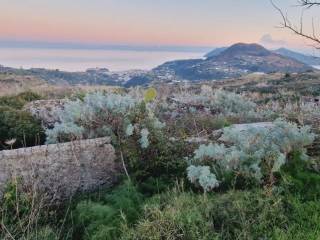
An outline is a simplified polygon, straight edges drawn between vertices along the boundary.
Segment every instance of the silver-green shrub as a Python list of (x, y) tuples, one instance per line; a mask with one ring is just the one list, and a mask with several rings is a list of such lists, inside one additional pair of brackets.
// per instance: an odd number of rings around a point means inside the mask
[(140, 133), (141, 137), (139, 141), (141, 145), (141, 148), (148, 148), (149, 144), (149, 141), (148, 137), (150, 133), (149, 133), (148, 129), (144, 128), (145, 129), (142, 129)]
[(131, 109), (135, 107), (137, 103), (134, 99), (129, 96), (124, 96), (116, 94), (111, 94), (105, 95), (101, 93), (92, 93), (86, 95), (83, 101), (79, 100), (67, 102), (62, 110), (55, 111), (59, 119), (59, 122), (55, 123), (54, 128), (46, 130), (47, 139), (47, 143), (56, 143), (64, 140), (64, 139), (68, 140), (94, 138), (105, 136), (110, 136), (117, 126), (121, 126), (121, 123), (125, 121)]
[(188, 172), (188, 178), (191, 183), (198, 185), (200, 185), (205, 192), (211, 191), (213, 189), (219, 186), (219, 182), (217, 179), (215, 174), (211, 173), (210, 168), (209, 166), (196, 166), (190, 165), (187, 170)]
[(148, 127), (151, 127), (155, 129), (160, 129), (164, 127), (164, 124), (159, 121), (148, 107), (142, 108), (141, 107), (142, 102), (137, 101), (128, 95), (112, 94), (105, 95), (99, 92), (87, 94), (83, 100), (70, 101), (65, 104), (64, 109), (56, 111), (56, 113), (59, 119), (59, 122), (55, 123), (54, 128), (46, 130), (48, 144), (72, 140), (85, 139), (109, 136), (125, 137), (129, 137), (135, 134), (140, 135), (140, 143), (142, 148), (147, 148), (149, 145), (148, 136), (149, 134)]
[[(307, 158), (305, 147), (309, 145), (314, 141), (315, 135), (310, 132), (310, 127), (306, 126), (299, 128), (296, 124), (288, 122), (279, 118), (269, 126), (264, 127), (258, 126), (250, 126), (244, 130), (233, 127), (225, 128), (222, 138), (227, 144), (216, 144), (202, 145), (195, 151), (194, 156), (191, 160), (191, 167), (187, 168), (188, 176), (194, 176), (195, 167), (210, 166), (209, 172), (211, 171), (213, 175), (217, 177), (218, 181), (222, 182), (226, 173), (236, 173), (245, 176), (252, 177), (261, 182), (263, 177), (268, 177), (279, 171), (282, 166), (287, 163), (289, 153), (296, 151), (300, 152), (303, 157)], [(189, 180), (194, 183), (199, 179), (190, 177)], [(208, 189), (203, 188), (205, 192)], [(198, 182), (199, 186), (203, 186)]]
[(214, 112), (219, 113), (223, 115), (249, 115), (247, 114), (253, 115), (256, 111), (256, 107), (257, 107), (255, 103), (247, 99), (243, 96), (235, 93), (222, 90), (211, 91), (207, 90), (202, 90), (200, 94), (196, 95), (185, 92), (185, 93), (175, 95), (175, 101), (185, 104), (189, 104), (192, 106), (197, 105), (201, 105), (210, 110)]
[(217, 90), (214, 94), (214, 99), (212, 103), (213, 108), (218, 110), (222, 113), (226, 115), (239, 114), (244, 114), (252, 112), (254, 112), (256, 107), (256, 104), (240, 95), (232, 92), (228, 92), (221, 90)]

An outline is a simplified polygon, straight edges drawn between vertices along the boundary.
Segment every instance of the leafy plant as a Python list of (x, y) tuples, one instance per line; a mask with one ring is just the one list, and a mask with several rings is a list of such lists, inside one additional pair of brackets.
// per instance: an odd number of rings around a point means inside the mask
[(76, 225), (76, 229), (74, 238), (79, 239), (109, 239), (111, 240), (119, 238), (121, 224), (125, 222), (130, 225), (136, 221), (140, 214), (143, 197), (130, 182), (126, 182), (118, 187), (110, 193), (105, 195), (102, 200), (97, 202), (93, 201), (83, 201), (77, 204), (74, 214), (74, 220)]
[(314, 201), (320, 198), (320, 174), (315, 170), (312, 167), (308, 162), (301, 160), (301, 154), (298, 152), (294, 152), (289, 156), (290, 160), (286, 166), (281, 169), (281, 185), (280, 185), (287, 194), (291, 194), (296, 196), (300, 199), (306, 201)]

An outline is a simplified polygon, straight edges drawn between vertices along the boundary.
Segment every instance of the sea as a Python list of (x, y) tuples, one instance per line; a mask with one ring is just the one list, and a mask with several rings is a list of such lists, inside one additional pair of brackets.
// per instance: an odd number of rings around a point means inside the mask
[(180, 59), (187, 59), (202, 58), (206, 52), (189, 51), (146, 51), (122, 50), (76, 49), (61, 49), (29, 48), (0, 48), (0, 64), (7, 67), (22, 68), (26, 69), (35, 68), (58, 69), (64, 71), (84, 71), (89, 68), (107, 68), (111, 71), (121, 71), (137, 69), (145, 70), (149, 70), (165, 62)]

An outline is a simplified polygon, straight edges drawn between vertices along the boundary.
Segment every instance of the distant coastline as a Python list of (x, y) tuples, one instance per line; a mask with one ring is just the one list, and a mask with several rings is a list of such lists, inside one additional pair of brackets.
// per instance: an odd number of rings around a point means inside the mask
[(148, 52), (152, 51), (161, 52), (208, 52), (212, 50), (216, 46), (191, 46), (161, 45), (147, 45), (139, 44), (141, 45), (127, 44), (110, 44), (88, 43), (66, 42), (51, 42), (23, 40), (18, 41), (14, 40), (0, 39), (0, 48), (21, 48), (44, 49), (52, 49), (83, 50), (101, 50), (124, 51), (141, 51)]
[(167, 61), (179, 59), (187, 59), (200, 58), (206, 53), (206, 49), (195, 51), (192, 50), (188, 51), (175, 51), (168, 49), (164, 52), (164, 48), (143, 51), (138, 49), (125, 50), (97, 49), (63, 48), (47, 48), (39, 46), (35, 48), (29, 47), (1, 47), (0, 43), (0, 65), (17, 68), (22, 68), (26, 69), (33, 68), (60, 69), (59, 70), (72, 72), (77, 71), (84, 71), (89, 68), (107, 68), (113, 71), (122, 71), (135, 69), (150, 70)]

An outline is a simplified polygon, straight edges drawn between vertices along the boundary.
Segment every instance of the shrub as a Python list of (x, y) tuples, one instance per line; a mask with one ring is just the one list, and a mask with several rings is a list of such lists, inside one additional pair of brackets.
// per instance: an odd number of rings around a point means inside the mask
[(100, 93), (86, 95), (83, 101), (77, 101), (69, 102), (62, 111), (59, 111), (60, 123), (55, 124), (55, 128), (46, 130), (48, 143), (53, 143), (57, 141), (108, 136), (111, 136), (123, 166), (125, 167), (133, 181), (140, 183), (146, 181), (150, 182), (154, 179), (173, 183), (175, 179), (184, 175), (184, 169), (187, 165), (183, 159), (185, 152), (181, 143), (169, 141), (169, 137), (164, 134), (162, 130), (165, 125), (158, 120), (145, 102), (137, 102), (128, 96), (114, 95), (104, 95)]
[[(15, 110), (11, 108), (5, 107), (0, 107), (0, 150), (7, 148), (13, 147), (13, 148), (33, 146), (43, 143), (45, 138), (43, 129), (40, 122), (32, 117), (31, 114), (21, 110)], [(5, 144), (5, 142), (12, 139), (16, 139), (14, 140), (12, 145)]]
[(28, 192), (23, 189), (20, 180), (11, 180), (6, 186), (4, 190), (3, 198), (0, 204), (0, 239), (25, 239), (29, 240), (46, 239), (58, 239), (57, 234), (49, 225), (50, 220), (51, 220), (49, 215), (53, 216), (55, 213), (51, 211), (46, 207), (38, 194), (33, 192)]
[(187, 113), (175, 118), (172, 118), (166, 121), (166, 127), (167, 132), (170, 136), (182, 139), (186, 139), (188, 137), (193, 136), (197, 136), (201, 131), (201, 135), (210, 135), (213, 130), (218, 130), (231, 125), (232, 122), (234, 122), (233, 120), (220, 115), (221, 116), (213, 116), (210, 114), (201, 114), (198, 112), (193, 113)]
[(202, 178), (210, 179), (211, 182), (210, 187), (217, 186), (216, 179), (221, 182), (226, 181), (226, 176), (232, 174), (237, 177), (241, 176), (244, 177), (255, 178), (258, 182), (262, 182), (273, 185), (275, 181), (274, 173), (279, 172), (281, 167), (288, 162), (288, 154), (294, 151), (300, 152), (304, 159), (307, 157), (305, 153), (305, 147), (309, 145), (313, 142), (315, 136), (310, 133), (310, 127), (304, 127), (300, 128), (295, 124), (278, 119), (270, 127), (250, 127), (246, 130), (238, 129), (231, 127), (225, 129), (222, 139), (233, 146), (229, 146), (214, 144), (202, 145), (195, 151), (193, 159), (191, 161), (192, 165), (201, 166), (210, 166), (206, 168), (205, 174), (201, 174), (194, 178), (193, 174), (195, 167), (189, 167), (188, 170), (189, 179), (205, 189), (208, 182), (202, 184), (200, 180)]
[[(8, 148), (15, 148), (28, 146), (32, 146), (44, 143), (44, 130), (42, 129), (40, 121), (37, 120), (31, 116), (31, 114), (25, 111), (21, 110), (26, 103), (32, 101), (41, 99), (41, 96), (32, 92), (25, 92), (15, 96), (10, 96), (0, 97), (0, 150)], [(5, 144), (5, 142), (10, 141), (11, 139), (13, 144)]]
[(74, 239), (104, 239), (109, 240), (118, 239), (120, 232), (120, 225), (124, 222), (130, 225), (136, 221), (140, 214), (143, 197), (130, 182), (126, 182), (110, 193), (105, 195), (104, 198), (97, 202), (91, 201), (81, 201), (76, 207), (74, 214), (75, 227), (76, 229)]
[(222, 90), (216, 90), (215, 92), (211, 91), (207, 91), (203, 92), (199, 95), (192, 95), (187, 93), (178, 95), (175, 96), (175, 99), (182, 103), (193, 105), (197, 105), (205, 107), (213, 112), (228, 116), (232, 116), (239, 115), (243, 116), (248, 114), (253, 115), (256, 109), (256, 104), (239, 94)]
[(121, 145), (122, 140), (133, 135), (140, 135), (139, 141), (142, 148), (147, 148), (149, 145), (149, 131), (147, 126), (159, 129), (164, 126), (152, 113), (147, 107), (145, 103), (136, 101), (128, 95), (123, 96), (116, 94), (103, 95), (102, 93), (92, 93), (86, 95), (83, 101), (79, 100), (66, 103), (64, 109), (57, 112), (60, 121), (54, 125), (54, 129), (46, 129), (47, 139), (47, 143), (52, 143), (68, 141), (80, 139), (88, 139), (108, 136), (112, 137), (114, 145)]
[(281, 186), (287, 194), (294, 195), (298, 198), (305, 201), (314, 201), (320, 198), (320, 177), (319, 172), (315, 171), (306, 161), (301, 160), (301, 154), (297, 152), (293, 152), (290, 156), (290, 160), (288, 164), (281, 169)]
[(95, 138), (105, 136), (111, 136), (115, 134), (119, 131), (123, 131), (124, 127), (123, 125), (126, 121), (128, 117), (128, 111), (134, 107), (136, 103), (131, 97), (112, 94), (106, 96), (101, 93), (94, 93), (92, 94), (87, 94), (83, 101), (79, 100), (66, 103), (63, 110), (59, 110), (56, 114), (58, 115), (60, 122), (56, 123), (53, 129), (47, 129), (46, 133), (47, 135), (47, 143), (53, 143), (77, 139)]
[(285, 204), (278, 196), (267, 196), (260, 192), (232, 192), (225, 194), (208, 195), (205, 197), (191, 193), (180, 192), (176, 190), (163, 195), (155, 197), (147, 203), (144, 208), (143, 217), (134, 227), (124, 227), (122, 240), (147, 240), (176, 239), (191, 240), (231, 239), (271, 239), (277, 230), (285, 227), (288, 222), (285, 212)]
[(159, 199), (155, 198), (153, 203), (151, 202), (144, 207), (143, 217), (135, 227), (124, 226), (123, 234), (120, 240), (148, 240), (175, 239), (180, 240), (203, 239), (214, 239), (214, 232), (210, 232), (211, 224), (205, 216), (201, 207), (205, 207), (201, 203), (201, 199), (194, 195), (184, 194), (179, 195), (175, 194), (174, 196), (166, 196)]
[(42, 98), (41, 96), (35, 93), (31, 92), (23, 92), (25, 93), (21, 93), (15, 96), (10, 96), (0, 97), (0, 106), (4, 106), (9, 107), (16, 109), (22, 109), (25, 104), (32, 101), (39, 100)]
[(136, 134), (133, 135), (129, 138), (124, 139), (121, 147), (128, 172), (132, 180), (136, 181), (146, 194), (151, 194), (156, 193), (159, 191), (165, 190), (177, 180), (185, 177), (185, 168), (187, 167), (187, 163), (184, 158), (189, 148), (184, 141), (170, 141), (166, 134), (162, 131), (156, 128), (152, 127), (153, 123), (150, 123), (145, 125), (149, 132), (148, 141), (149, 145), (148, 148), (141, 148), (140, 144), (141, 136)]
[(289, 196), (286, 204), (286, 215), (289, 222), (284, 227), (277, 229), (274, 235), (274, 239), (285, 240), (315, 240), (319, 239), (320, 233), (320, 204), (319, 200), (313, 201), (302, 202), (295, 198)]
[(146, 103), (154, 101), (157, 96), (157, 92), (155, 88), (150, 88), (146, 90), (144, 94), (144, 100)]
[(217, 90), (214, 95), (214, 101), (212, 102), (212, 106), (220, 112), (225, 115), (242, 114), (240, 115), (251, 113), (249, 112), (254, 112), (256, 107), (256, 104), (246, 99), (240, 95), (232, 92), (228, 92), (221, 90)]

